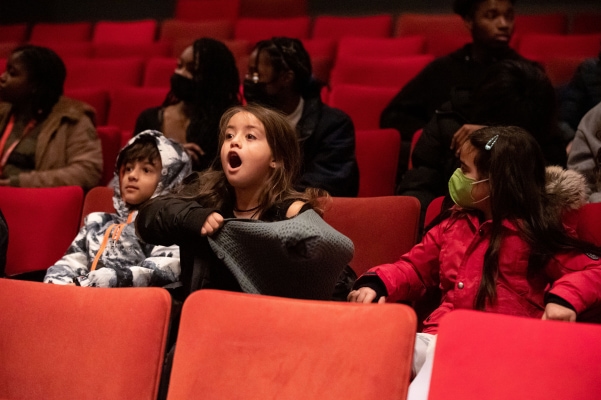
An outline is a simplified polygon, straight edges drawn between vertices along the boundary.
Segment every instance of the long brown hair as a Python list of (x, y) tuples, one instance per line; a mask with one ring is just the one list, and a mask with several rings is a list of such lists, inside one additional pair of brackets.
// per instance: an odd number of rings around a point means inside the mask
[[(277, 203), (292, 199), (308, 202), (315, 210), (321, 213), (322, 209), (318, 198), (328, 196), (326, 191), (309, 187), (303, 192), (299, 192), (293, 187), (298, 177), (302, 160), (297, 136), (295, 131), (280, 112), (253, 104), (232, 107), (223, 114), (220, 121), (219, 144), (219, 152), (225, 140), (225, 132), (230, 119), (239, 112), (248, 112), (257, 118), (264, 126), (267, 141), (272, 153), (276, 166), (259, 196), (259, 217)], [(221, 161), (221, 157), (217, 157), (210, 168), (203, 172), (199, 173), (198, 186), (191, 191), (185, 191), (188, 195), (194, 197), (204, 206), (219, 209), (228, 201), (235, 203), (235, 191), (227, 180)]]

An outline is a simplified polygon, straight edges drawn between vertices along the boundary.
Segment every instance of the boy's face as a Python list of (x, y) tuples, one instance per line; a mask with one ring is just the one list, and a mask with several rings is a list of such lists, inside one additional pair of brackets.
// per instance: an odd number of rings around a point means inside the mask
[(486, 0), (478, 4), (478, 5), (472, 18), (467, 17), (465, 21), (472, 35), (473, 41), (490, 48), (507, 47), (514, 31), (514, 8), (510, 0)]
[(160, 160), (155, 160), (153, 164), (147, 160), (143, 161), (135, 161), (124, 163), (121, 168), (120, 173), (120, 186), (122, 199), (128, 204), (133, 205), (138, 205), (149, 199), (155, 191), (161, 177), (161, 170), (162, 166)]

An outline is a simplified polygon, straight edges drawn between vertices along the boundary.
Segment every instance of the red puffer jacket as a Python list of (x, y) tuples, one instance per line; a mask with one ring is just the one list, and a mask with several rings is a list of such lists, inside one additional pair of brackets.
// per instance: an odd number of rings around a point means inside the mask
[[(435, 334), (441, 317), (451, 310), (460, 308), (471, 309), (481, 280), (484, 256), (489, 244), (491, 221), (480, 224), (475, 214), (459, 211), (454, 216), (428, 231), (421, 242), (394, 264), (384, 264), (371, 269), (365, 276), (376, 274), (385, 285), (389, 296), (387, 301), (416, 300), (423, 295), (428, 287), (439, 286), (442, 292), (441, 304), (424, 322), (424, 332)], [(505, 221), (506, 234), (503, 240), (499, 261), (499, 274), (497, 280), (497, 302), (493, 305), (487, 305), (486, 311), (528, 317), (541, 318), (544, 308), (544, 296), (547, 290), (570, 303), (578, 313), (601, 302), (601, 261), (582, 254), (558, 254), (537, 276), (529, 276), (527, 271), (530, 248), (519, 236), (516, 227)]]

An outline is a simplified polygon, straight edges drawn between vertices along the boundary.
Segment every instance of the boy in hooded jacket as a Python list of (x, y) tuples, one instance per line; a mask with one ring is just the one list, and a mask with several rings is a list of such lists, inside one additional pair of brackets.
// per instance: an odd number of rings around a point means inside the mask
[(142, 241), (136, 236), (134, 222), (140, 206), (150, 199), (168, 192), (181, 182), (191, 171), (191, 161), (182, 145), (164, 137), (159, 131), (147, 130), (132, 138), (120, 152), (116, 162), (115, 177), (116, 183), (113, 198), (115, 213), (94, 212), (86, 217), (82, 228), (63, 257), (47, 270), (44, 282), (49, 283), (101, 287), (125, 287), (164, 286), (178, 281), (180, 274), (180, 258), (178, 246), (161, 246), (148, 244)]

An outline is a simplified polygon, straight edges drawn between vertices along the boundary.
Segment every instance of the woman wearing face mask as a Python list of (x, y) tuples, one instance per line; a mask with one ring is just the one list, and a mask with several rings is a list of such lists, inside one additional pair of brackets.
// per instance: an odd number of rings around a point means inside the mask
[(239, 77), (234, 56), (224, 43), (210, 38), (202, 38), (197, 40), (183, 51), (177, 61), (177, 66), (171, 78), (171, 89), (162, 105), (144, 110), (138, 117), (134, 132), (138, 133), (148, 129), (162, 131), (166, 137), (171, 138), (183, 144), (193, 161), (195, 170), (203, 170), (210, 166), (218, 151), (219, 120), (224, 111), (233, 106), (240, 104)]
[[(416, 339), (413, 373), (419, 371), (432, 353), (439, 322), (443, 316), (455, 309), (469, 309), (534, 318), (574, 321), (583, 317), (582, 312), (599, 304), (601, 289), (601, 249), (577, 239), (565, 222), (587, 199), (586, 181), (582, 175), (556, 167), (545, 168), (544, 157), (536, 139), (520, 127), (489, 127), (475, 131), (462, 146), (460, 152), (461, 166), (449, 180), (449, 192), (456, 205), (439, 216), (433, 227), (426, 232), (422, 241), (395, 263), (376, 266), (360, 277), (348, 297), (349, 301), (362, 303), (408, 301), (417, 301), (431, 288), (439, 288), (442, 296), (437, 308), (427, 317)], [(414, 384), (423, 383), (421, 374), (414, 379)]]

